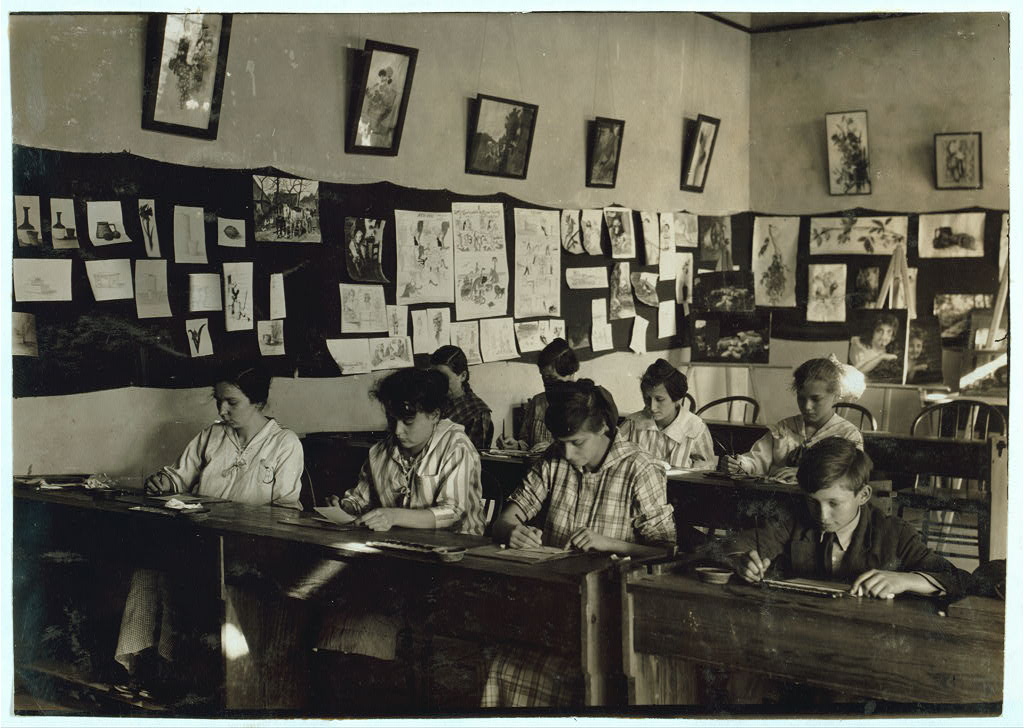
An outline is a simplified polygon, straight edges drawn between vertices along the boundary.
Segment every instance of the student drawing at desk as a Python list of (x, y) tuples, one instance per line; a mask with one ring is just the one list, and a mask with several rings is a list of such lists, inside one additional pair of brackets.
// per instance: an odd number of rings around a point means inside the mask
[(548, 406), (547, 389), (560, 382), (570, 382), (574, 380), (579, 369), (579, 362), (575, 353), (564, 338), (555, 338), (543, 348), (538, 357), (537, 364), (546, 391), (538, 393), (527, 402), (522, 423), (517, 438), (500, 436), (497, 443), (499, 448), (516, 450), (543, 450), (550, 444), (553, 438), (545, 423), (545, 419)]
[[(636, 556), (654, 556), (675, 544), (676, 532), (672, 506), (667, 503), (665, 470), (635, 444), (623, 438), (616, 430), (618, 412), (611, 394), (588, 379), (552, 386), (545, 422), (558, 442), (535, 463), (494, 524), (494, 539), (515, 549), (542, 545)], [(579, 676), (564, 657), (535, 649), (511, 647), (500, 650), (490, 665), (482, 699), (483, 707), (574, 706), (583, 698), (574, 688)], [(540, 529), (528, 524), (547, 505), (547, 516)]]
[(430, 367), (447, 377), (449, 400), (442, 412), (444, 417), (463, 426), (467, 435), (478, 450), (489, 448), (493, 437), (494, 428), (491, 417), (491, 411), (487, 404), (471, 389), (467, 357), (462, 349), (454, 345), (444, 345), (434, 351), (430, 359)]

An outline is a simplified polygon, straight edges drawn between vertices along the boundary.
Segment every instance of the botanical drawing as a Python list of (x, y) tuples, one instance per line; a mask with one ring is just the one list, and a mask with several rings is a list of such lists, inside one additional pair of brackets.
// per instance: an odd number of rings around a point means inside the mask
[(846, 320), (845, 302), (846, 284), (846, 264), (827, 264), (823, 265), (811, 264), (808, 268), (808, 291), (807, 320), (819, 322), (842, 322)]
[(828, 160), (830, 171), (830, 194), (859, 194), (872, 192), (869, 173), (867, 134), (867, 112), (845, 112), (826, 115), (829, 138)]
[(905, 216), (878, 218), (860, 218), (851, 215), (840, 218), (827, 217), (811, 218), (810, 231), (810, 251), (811, 255), (826, 254), (843, 254), (884, 255), (889, 254), (899, 245), (905, 244), (909, 219)]
[(754, 226), (754, 242), (760, 246), (756, 249), (752, 266), (755, 276), (755, 301), (757, 305), (783, 307), (795, 306), (795, 273), (799, 219), (794, 217), (765, 218), (757, 217)]

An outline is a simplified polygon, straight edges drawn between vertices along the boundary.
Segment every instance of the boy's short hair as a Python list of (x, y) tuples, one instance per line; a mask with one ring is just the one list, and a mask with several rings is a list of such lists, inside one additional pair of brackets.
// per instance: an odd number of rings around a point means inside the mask
[(797, 474), (797, 481), (803, 491), (810, 494), (829, 487), (837, 482), (842, 482), (847, 489), (857, 493), (868, 481), (873, 464), (869, 456), (857, 447), (852, 441), (838, 437), (829, 437), (810, 447), (805, 453), (800, 463)]

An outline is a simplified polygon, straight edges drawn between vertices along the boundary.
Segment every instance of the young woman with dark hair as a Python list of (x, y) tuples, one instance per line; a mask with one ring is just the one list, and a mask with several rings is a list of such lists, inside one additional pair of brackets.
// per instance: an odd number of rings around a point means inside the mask
[(444, 375), (448, 382), (449, 401), (442, 411), (442, 417), (449, 419), (463, 426), (467, 435), (479, 451), (491, 447), (494, 429), (491, 417), (491, 411), (487, 404), (470, 388), (468, 364), (465, 354), (458, 346), (446, 345), (437, 349), (430, 358), (430, 368)]
[(573, 381), (579, 369), (579, 363), (575, 353), (564, 338), (555, 338), (540, 353), (537, 363), (546, 391), (537, 394), (527, 403), (522, 424), (517, 438), (499, 438), (498, 443), (500, 447), (507, 449), (532, 450), (542, 450), (552, 442), (552, 435), (545, 423), (545, 418), (549, 403), (547, 390), (556, 383)]

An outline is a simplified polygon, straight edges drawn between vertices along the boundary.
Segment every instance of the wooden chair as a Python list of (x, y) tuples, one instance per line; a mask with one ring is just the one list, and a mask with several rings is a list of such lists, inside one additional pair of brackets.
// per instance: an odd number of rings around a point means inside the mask
[(876, 419), (870, 410), (863, 406), (853, 403), (840, 402), (834, 405), (835, 411), (862, 430), (877, 431), (877, 423)]
[(749, 424), (753, 424), (757, 422), (760, 409), (760, 405), (758, 401), (752, 397), (740, 395), (734, 395), (721, 398), (713, 401), (698, 409), (695, 414), (700, 416), (705, 412), (719, 406), (727, 406), (727, 420), (732, 421), (733, 407), (738, 404), (744, 408), (742, 422)]
[(481, 477), (483, 516), (485, 527), (485, 535), (490, 536), (493, 524), (503, 507), (507, 494), (501, 480), (492, 473), (486, 470), (481, 470)]
[[(989, 549), (988, 504), (990, 495), (987, 481), (919, 473), (913, 488), (896, 493), (898, 512), (902, 518), (906, 509), (920, 511), (920, 522), (916, 524), (924, 541), (940, 555), (957, 558), (977, 559), (981, 563), (987, 562)], [(963, 399), (940, 403), (926, 407), (913, 420), (910, 433), (915, 436), (929, 436), (968, 440), (987, 440), (990, 434), (1007, 434), (1007, 420), (996, 407), (981, 401)]]

